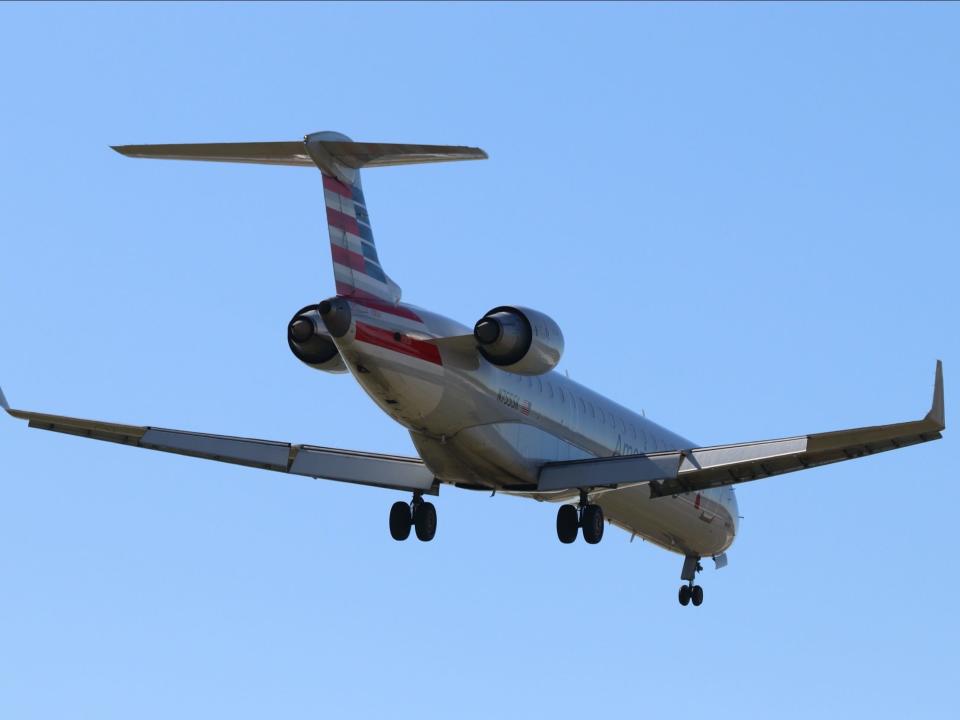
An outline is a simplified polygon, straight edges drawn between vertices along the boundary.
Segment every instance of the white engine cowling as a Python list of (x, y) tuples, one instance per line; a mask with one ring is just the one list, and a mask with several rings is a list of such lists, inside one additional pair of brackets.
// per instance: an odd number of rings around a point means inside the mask
[(288, 326), (288, 344), (294, 355), (302, 362), (315, 369), (333, 373), (342, 373), (348, 370), (336, 346), (324, 325), (316, 305), (311, 305), (300, 310), (291, 320)]
[(556, 322), (544, 313), (519, 306), (499, 306), (489, 311), (475, 325), (474, 336), (478, 343), (479, 352), (486, 360), (509, 372), (524, 375), (541, 375), (554, 369), (560, 361), (564, 347), (562, 332)]

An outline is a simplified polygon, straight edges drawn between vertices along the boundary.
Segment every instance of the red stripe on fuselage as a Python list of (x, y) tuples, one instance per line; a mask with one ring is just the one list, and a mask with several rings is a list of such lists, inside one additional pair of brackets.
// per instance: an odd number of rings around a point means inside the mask
[(357, 321), (355, 340), (370, 344), (438, 365), (442, 365), (439, 349), (431, 343), (399, 334), (399, 340), (395, 339), (397, 334), (392, 331), (363, 323)]
[(350, 300), (366, 307), (382, 312), (422, 323), (422, 319), (413, 311), (406, 307), (401, 305), (392, 305), (381, 298), (357, 288), (351, 288), (342, 283), (337, 283), (337, 293), (350, 297)]

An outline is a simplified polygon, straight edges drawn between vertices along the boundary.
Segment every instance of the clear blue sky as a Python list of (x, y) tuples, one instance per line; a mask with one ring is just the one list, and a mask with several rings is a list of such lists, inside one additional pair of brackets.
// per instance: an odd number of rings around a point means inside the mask
[[(573, 377), (706, 445), (918, 418), (929, 404), (935, 358), (945, 360), (948, 418), (957, 417), (960, 356), (957, 337), (960, 150), (960, 8), (956, 5), (283, 5), (67, 6), (0, 5), (0, 234), (3, 251), (0, 381), (14, 406), (102, 419), (398, 453), (413, 451), (405, 432), (380, 413), (349, 377), (313, 373), (288, 353), (284, 326), (293, 312), (332, 293), (320, 177), (312, 170), (136, 161), (114, 154), (108, 144), (292, 139), (331, 128), (361, 140), (479, 145), (489, 162), (367, 171), (364, 180), (381, 257), (409, 300), (468, 322), (505, 301), (526, 303), (554, 315), (568, 339), (563, 366)], [(451, 490), (440, 495), (437, 540), (398, 544), (387, 535), (387, 508), (400, 494), (232, 467), (44, 433), (4, 419), (0, 432), (0, 718), (524, 717), (942, 717), (953, 709), (958, 662), (956, 430), (937, 443), (740, 487), (741, 531), (725, 570), (704, 572), (705, 605), (697, 610), (676, 604), (681, 559), (612, 530), (597, 547), (556, 542), (553, 506)]]

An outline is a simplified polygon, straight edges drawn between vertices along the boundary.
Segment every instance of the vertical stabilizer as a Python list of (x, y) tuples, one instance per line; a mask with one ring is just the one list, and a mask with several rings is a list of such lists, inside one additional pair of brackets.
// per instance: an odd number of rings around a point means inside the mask
[(322, 172), (327, 221), (337, 294), (396, 305), (401, 299), (401, 288), (385, 274), (379, 259), (372, 231), (371, 222), (362, 188), (359, 169), (348, 167), (338, 162), (323, 146), (328, 142), (351, 142), (346, 136), (333, 132), (322, 132), (306, 136), (305, 142), (308, 152)]

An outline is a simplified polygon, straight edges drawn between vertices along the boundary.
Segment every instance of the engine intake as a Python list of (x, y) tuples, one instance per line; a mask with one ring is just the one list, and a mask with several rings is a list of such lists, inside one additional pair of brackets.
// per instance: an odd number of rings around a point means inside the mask
[(292, 352), (299, 360), (313, 368), (334, 373), (346, 372), (347, 368), (335, 344), (326, 330), (317, 305), (309, 305), (297, 312), (288, 325), (288, 343)]
[(564, 341), (560, 327), (548, 316), (532, 309), (516, 306), (500, 306), (489, 311), (475, 325), (474, 336), (478, 343), (479, 351), (485, 359), (507, 371), (523, 375), (540, 375), (555, 369), (563, 353)]

